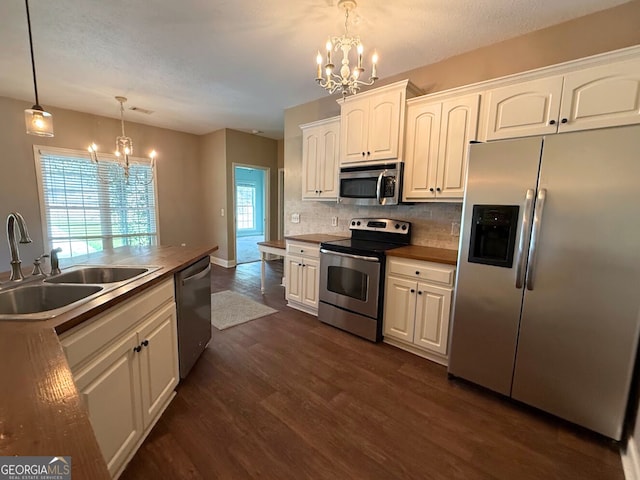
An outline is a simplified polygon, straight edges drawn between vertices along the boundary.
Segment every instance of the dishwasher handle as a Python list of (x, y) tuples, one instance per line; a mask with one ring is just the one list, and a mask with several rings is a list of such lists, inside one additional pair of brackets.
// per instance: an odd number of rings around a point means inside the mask
[(198, 273), (185, 278), (181, 281), (183, 286), (192, 281), (200, 280), (201, 279), (209, 275), (209, 274), (211, 270), (211, 264), (209, 264), (205, 269)]

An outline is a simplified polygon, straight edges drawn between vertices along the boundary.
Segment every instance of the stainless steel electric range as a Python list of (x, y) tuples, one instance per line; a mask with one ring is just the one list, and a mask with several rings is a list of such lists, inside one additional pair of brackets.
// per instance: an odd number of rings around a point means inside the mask
[(403, 221), (390, 219), (357, 218), (352, 220), (350, 225), (351, 235), (349, 239), (321, 243), (320, 256), (320, 293), (318, 313), (319, 320), (369, 340), (377, 342), (382, 340), (382, 326), (385, 267), (385, 251), (409, 244), (411, 237), (411, 223)]

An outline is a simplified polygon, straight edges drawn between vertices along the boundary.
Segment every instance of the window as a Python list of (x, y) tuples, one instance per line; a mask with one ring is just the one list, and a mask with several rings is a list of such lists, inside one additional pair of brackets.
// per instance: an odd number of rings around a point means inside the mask
[[(115, 157), (104, 156), (99, 167), (83, 152), (50, 148), (42, 149), (35, 148), (36, 168), (39, 184), (45, 244), (50, 248), (62, 247), (61, 258), (68, 258), (126, 245), (155, 245), (157, 241), (157, 221), (155, 179), (148, 160), (135, 158), (130, 166), (130, 183), (120, 178), (110, 184), (100, 180), (122, 176), (122, 169), (115, 164)], [(147, 185), (134, 181), (145, 177), (152, 182)]]
[(254, 209), (256, 193), (256, 189), (255, 185), (243, 184), (237, 186), (237, 197), (236, 201), (237, 209), (237, 227), (239, 230), (244, 229), (255, 229), (255, 220)]

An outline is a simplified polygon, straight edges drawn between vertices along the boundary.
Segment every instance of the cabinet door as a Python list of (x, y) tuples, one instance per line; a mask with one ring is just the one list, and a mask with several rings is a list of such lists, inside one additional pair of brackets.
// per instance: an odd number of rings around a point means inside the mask
[(287, 300), (302, 303), (302, 258), (298, 257), (288, 256), (285, 259), (286, 292), (286, 296)]
[(302, 276), (303, 276), (302, 283), (302, 303), (313, 308), (317, 308), (319, 299), (319, 264), (318, 260), (310, 259), (303, 259)]
[(442, 104), (440, 102), (433, 104), (412, 104), (407, 107), (407, 122), (406, 153), (404, 177), (403, 199), (408, 201), (435, 198), (435, 193), (437, 169), (440, 135), (440, 129)]
[(521, 83), (491, 90), (487, 92), (489, 117), (487, 123), (487, 140), (492, 140), (517, 137), (556, 133), (560, 108), (563, 80), (563, 76), (555, 76)]
[(560, 118), (562, 119), (557, 131), (562, 132), (640, 123), (640, 60), (635, 60), (591, 68), (565, 75)]
[(417, 282), (403, 279), (392, 276), (387, 276), (385, 289), (384, 306), (384, 326), (383, 324), (384, 335), (409, 342), (413, 342)]
[(387, 93), (381, 94), (371, 97), (370, 102), (368, 135), (367, 139), (366, 159), (371, 161), (375, 160), (398, 159), (401, 115), (402, 109), (403, 91), (392, 91)]
[(320, 137), (322, 131), (322, 127), (306, 128), (303, 134), (302, 176), (302, 199), (315, 199), (318, 195), (318, 173), (320, 146), (322, 140)]
[(138, 345), (136, 332), (132, 333), (91, 362), (74, 376), (76, 385), (89, 413), (90, 420), (99, 445), (111, 475), (115, 474), (135, 446), (143, 431), (143, 424), (141, 416), (140, 376), (139, 363), (140, 354), (133, 351)]
[(175, 304), (171, 303), (152, 315), (149, 319), (138, 331), (138, 342), (143, 347), (140, 353), (140, 363), (143, 423), (146, 429), (160, 412), (171, 395), (179, 379)]
[(418, 283), (417, 288), (417, 297), (415, 319), (414, 343), (419, 346), (446, 356), (447, 348), (450, 311), (452, 296), (452, 289), (438, 287), (422, 283)]
[(436, 194), (438, 198), (457, 199), (463, 200), (464, 192), (464, 187), (468, 162), (469, 142), (476, 140), (480, 96), (475, 94), (443, 102), (442, 107), (442, 120), (440, 132), (438, 171), (436, 185)]
[(343, 104), (341, 109), (340, 153), (342, 162), (359, 162), (368, 160), (366, 155), (367, 149), (367, 140), (369, 117), (369, 100), (365, 99), (360, 101), (350, 101)]
[(334, 124), (325, 126), (322, 132), (320, 153), (321, 152), (318, 174), (319, 181), (318, 183), (319, 191), (318, 198), (325, 198), (334, 199), (338, 197), (339, 150), (339, 139), (340, 125), (338, 121)]

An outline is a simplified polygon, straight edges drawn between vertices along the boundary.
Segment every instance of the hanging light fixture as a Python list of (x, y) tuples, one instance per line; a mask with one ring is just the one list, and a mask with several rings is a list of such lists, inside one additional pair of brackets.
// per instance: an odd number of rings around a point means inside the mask
[(32, 35), (28, 0), (25, 0), (28, 28), (31, 60), (35, 98), (35, 104), (29, 109), (25, 109), (25, 119), (26, 133), (39, 136), (48, 137), (53, 137), (53, 121), (52, 114), (44, 110), (39, 103), (37, 86), (35, 62), (34, 57)]
[[(124, 180), (129, 183), (131, 179), (131, 167), (130, 156), (133, 156), (133, 142), (131, 138), (126, 135), (124, 124), (124, 105), (128, 98), (121, 96), (114, 97), (120, 104), (121, 135), (116, 137), (116, 149), (114, 153), (117, 160), (116, 164), (120, 166), (123, 170)], [(149, 155), (151, 163), (150, 174), (141, 178), (134, 176), (135, 183), (150, 184), (153, 180), (153, 172), (155, 165), (156, 151), (152, 150)], [(88, 148), (92, 160), (100, 167), (100, 161), (98, 157), (98, 146), (93, 142)], [(102, 183), (112, 183), (117, 179), (117, 175), (111, 175), (106, 177), (100, 173), (103, 171), (99, 167), (98, 172), (99, 178)]]
[[(345, 33), (341, 36), (330, 37), (326, 44), (326, 62), (324, 66), (324, 77), (323, 73), (323, 58), (319, 50), (317, 56), (317, 71), (316, 82), (331, 94), (340, 88), (343, 96), (357, 93), (362, 86), (370, 86), (378, 79), (377, 70), (378, 55), (374, 52), (372, 59), (372, 71), (368, 82), (359, 79), (365, 70), (363, 66), (363, 47), (358, 36), (353, 37), (348, 34), (349, 13), (356, 8), (357, 4), (355, 0), (340, 0), (337, 6), (345, 11)], [(332, 62), (332, 51), (338, 51), (342, 50), (342, 59), (339, 74), (334, 72), (335, 66)], [(356, 66), (351, 70), (349, 56), (352, 47), (356, 48), (357, 55)]]

